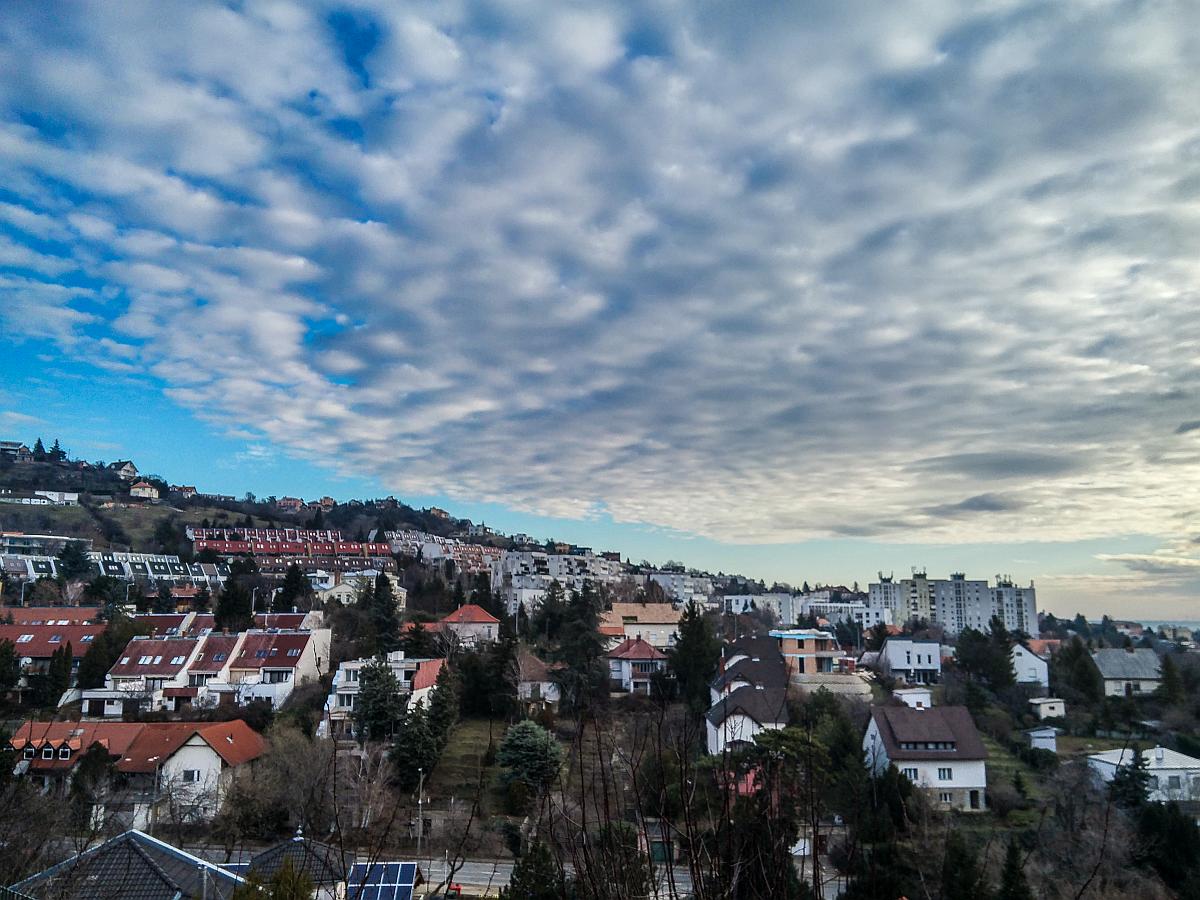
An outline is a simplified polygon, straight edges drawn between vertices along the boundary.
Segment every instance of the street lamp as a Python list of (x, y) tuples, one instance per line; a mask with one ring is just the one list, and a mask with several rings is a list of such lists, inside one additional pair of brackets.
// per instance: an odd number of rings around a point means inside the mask
[(423, 832), (423, 768), (419, 768), (418, 805), (417, 836), (417, 855), (418, 861), (421, 857), (421, 847)]
[(19, 602), (19, 605), (23, 607), (24, 603), (25, 591), (29, 583), (27, 580), (23, 580), (21, 586), (21, 590)]

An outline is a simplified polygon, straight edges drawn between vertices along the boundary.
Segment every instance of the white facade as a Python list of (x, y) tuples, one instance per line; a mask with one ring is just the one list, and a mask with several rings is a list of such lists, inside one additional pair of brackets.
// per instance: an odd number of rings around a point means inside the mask
[[(362, 668), (373, 662), (375, 658), (361, 658), (342, 662), (334, 675), (331, 690), (326, 700), (322, 718), (317, 727), (318, 737), (329, 737), (331, 729), (334, 735), (353, 736), (354, 712), (356, 708)], [(430, 659), (406, 657), (404, 651), (398, 650), (387, 654), (385, 661), (396, 678), (401, 694), (405, 696), (413, 694), (413, 686), (418, 670), (422, 664), (432, 662)]]
[(185, 744), (164, 761), (160, 769), (160, 794), (166, 802), (177, 808), (170, 813), (175, 821), (207, 821), (213, 819), (219, 811), (233, 771), (201, 736), (195, 733)]
[(524, 603), (527, 613), (532, 613), (540, 604), (545, 592), (556, 579), (565, 591), (580, 591), (587, 580), (596, 585), (613, 583), (626, 576), (626, 568), (621, 562), (592, 554), (552, 554), (541, 551), (497, 551), (499, 555), (491, 560), (490, 567), (492, 590), (501, 594), (509, 615), (515, 614), (519, 604)]
[(649, 573), (647, 578), (661, 587), (667, 597), (674, 602), (685, 603), (695, 600), (699, 604), (705, 605), (713, 592), (712, 580), (707, 577), (680, 572), (658, 571)]
[(864, 632), (880, 624), (892, 624), (891, 610), (885, 608), (872, 607), (861, 601), (838, 601), (810, 599), (806, 594), (799, 597), (801, 614), (827, 619), (830, 623), (843, 622), (856, 623)]
[(757, 610), (765, 610), (773, 614), (781, 626), (794, 625), (798, 620), (802, 604), (801, 598), (789, 593), (775, 593), (751, 594), (731, 594), (724, 597), (724, 611), (733, 614), (744, 614)]
[(940, 645), (938, 641), (925, 641), (902, 638), (889, 637), (884, 643), (880, 653), (879, 663), (882, 670), (887, 674), (911, 684), (926, 684), (939, 682), (942, 673)]
[(902, 624), (914, 619), (942, 626), (947, 634), (954, 635), (967, 628), (986, 632), (994, 615), (998, 616), (1008, 630), (1037, 635), (1036, 593), (1033, 585), (1019, 586), (1006, 577), (997, 576), (994, 588), (985, 580), (968, 579), (961, 573), (953, 573), (949, 579), (931, 579), (918, 571), (912, 578), (897, 580), (883, 575), (878, 583), (869, 584), (867, 605), (874, 609), (886, 609), (891, 613), (893, 623)]
[(1049, 725), (1025, 730), (1032, 749), (1044, 749), (1057, 754), (1057, 736), (1060, 730)]
[(1061, 718), (1065, 716), (1065, 703), (1062, 699), (1056, 698), (1035, 698), (1030, 700), (1031, 705), (1035, 714), (1039, 720), (1044, 720), (1052, 718)]
[(1010, 656), (1017, 684), (1035, 685), (1049, 689), (1049, 671), (1048, 662), (1035, 654), (1028, 648), (1020, 644), (1014, 644), (1010, 652)]
[[(923, 790), (940, 806), (964, 809), (983, 809), (986, 786), (986, 761), (947, 758), (923, 760), (900, 759), (893, 762), (889, 757), (876, 721), (872, 719), (865, 734), (863, 747), (867, 765), (873, 773), (880, 774), (892, 764), (915, 785)], [(972, 805), (972, 796), (976, 805)]]
[(932, 694), (929, 688), (923, 687), (912, 687), (894, 690), (892, 695), (911, 708), (918, 709), (925, 709), (933, 707)]
[(749, 716), (739, 712), (731, 714), (716, 725), (706, 719), (707, 745), (709, 754), (720, 754), (732, 743), (752, 743), (756, 736), (766, 730), (781, 730), (786, 724), (782, 722), (770, 722), (762, 725)]
[[(1175, 802), (1200, 800), (1200, 760), (1159, 746), (1141, 751), (1150, 776), (1148, 798), (1152, 802)], [(1120, 749), (1088, 756), (1088, 765), (1104, 783), (1110, 782), (1119, 768), (1131, 765), (1134, 752), (1130, 749)]]

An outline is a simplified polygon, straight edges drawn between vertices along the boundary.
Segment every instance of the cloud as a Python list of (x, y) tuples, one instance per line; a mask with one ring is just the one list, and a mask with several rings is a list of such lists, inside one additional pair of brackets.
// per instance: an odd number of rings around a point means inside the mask
[(1182, 422), (1175, 430), (1175, 434), (1185, 434), (1193, 431), (1200, 430), (1200, 420), (1191, 420), (1193, 421)]
[(482, 10), (468, 5), (137, 3), (93, 6), (67, 20), (20, 1), (0, 12), (0, 329), (121, 372), (146, 372), (199, 417), (277, 451), (380, 480), (397, 493), (440, 494), (561, 516), (596, 514), (737, 543), (849, 535), (908, 541), (1062, 540), (1174, 529), (1200, 501), (1200, 461), (1188, 439), (1199, 379), (1195, 199), (1200, 178), (1195, 5), (989, 6), (931, 3), (912, 8), (687, 5), (534, 4)]

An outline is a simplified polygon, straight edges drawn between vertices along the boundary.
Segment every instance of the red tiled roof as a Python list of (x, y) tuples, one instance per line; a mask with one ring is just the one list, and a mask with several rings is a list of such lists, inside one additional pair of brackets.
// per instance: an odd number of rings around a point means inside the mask
[(241, 720), (215, 723), (189, 723), (185, 722), (147, 723), (117, 765), (118, 770), (124, 772), (152, 772), (197, 733), (227, 764), (236, 766), (260, 756), (266, 749), (265, 740)]
[(400, 631), (403, 633), (414, 631), (419, 624), (425, 632), (430, 633), (439, 632), (442, 628), (443, 622), (423, 622), (409, 621), (402, 624)]
[(641, 638), (628, 638), (607, 654), (608, 658), (613, 659), (644, 660), (658, 660), (667, 659), (666, 655), (652, 646)]
[(255, 615), (254, 619), (256, 628), (296, 629), (302, 626), (306, 613), (287, 613), (260, 613)]
[(446, 662), (443, 658), (420, 662), (413, 678), (411, 688), (414, 691), (432, 687), (436, 684), (437, 678)]
[(195, 698), (198, 694), (198, 687), (168, 687), (163, 689), (163, 696), (167, 698)]
[(622, 637), (624, 634), (624, 626), (617, 624), (607, 624), (601, 623), (598, 628), (599, 634), (611, 637)]
[(481, 607), (475, 604), (466, 604), (443, 618), (442, 622), (448, 624), (499, 624), (499, 620), (494, 616)]
[[(232, 663), (234, 669), (259, 669), (265, 666), (276, 668), (294, 668), (310, 639), (310, 633), (267, 633), (251, 632), (246, 634), (241, 647)], [(289, 655), (288, 650), (299, 651)]]
[(135, 624), (149, 629), (150, 636), (157, 637), (174, 636), (187, 616), (184, 612), (180, 614), (139, 614), (134, 617)]
[(256, 758), (266, 751), (266, 743), (264, 738), (248, 726), (244, 721), (235, 719), (227, 722), (214, 723), (200, 728), (199, 732), (201, 736), (222, 758), (229, 765), (236, 766)]
[[(126, 646), (118, 660), (109, 671), (110, 676), (131, 677), (143, 675), (154, 676), (172, 676), (180, 672), (199, 643), (196, 638), (140, 638), (134, 637)], [(140, 662), (148, 657), (148, 661)]]
[(85, 624), (94, 623), (99, 613), (99, 608), (62, 606), (52, 607), (20, 607), (0, 606), (0, 621), (11, 617), (15, 624), (27, 623), (32, 624), (51, 622), (74, 624)]
[(143, 726), (141, 723), (107, 722), (92, 723), (65, 721), (52, 722), (25, 721), (10, 738), (10, 745), (19, 752), (30, 742), (39, 750), (48, 743), (57, 750), (65, 744), (73, 751), (69, 760), (54, 759), (50, 760), (41, 760), (40, 752), (30, 761), (32, 770), (67, 769), (74, 764), (79, 753), (98, 743), (106, 748), (111, 755), (118, 757), (124, 754)]
[(1043, 658), (1048, 657), (1060, 648), (1062, 641), (1059, 639), (1031, 639), (1025, 642), (1028, 648), (1032, 652), (1036, 655)]
[[(239, 639), (239, 635), (210, 634), (202, 639), (201, 646), (194, 660), (189, 667), (189, 672), (195, 672), (216, 673), (227, 665)], [(224, 654), (223, 658), (217, 659), (218, 654)]]
[(12, 643), (17, 654), (21, 657), (36, 659), (47, 659), (59, 648), (70, 642), (73, 658), (80, 658), (86, 653), (92, 640), (104, 631), (106, 626), (101, 624), (83, 625), (36, 625), (27, 624), (0, 625), (0, 640), (6, 640)]
[(190, 635), (200, 635), (206, 632), (215, 629), (215, 616), (210, 613), (197, 613), (193, 618), (187, 632)]

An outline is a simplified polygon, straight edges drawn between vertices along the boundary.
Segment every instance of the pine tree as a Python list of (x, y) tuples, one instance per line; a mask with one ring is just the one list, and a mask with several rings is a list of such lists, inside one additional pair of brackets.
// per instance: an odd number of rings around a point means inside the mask
[(500, 891), (500, 900), (558, 900), (567, 895), (562, 871), (556, 864), (547, 845), (539, 841), (533, 841), (516, 862), (511, 873), (509, 885)]
[(417, 621), (412, 623), (400, 636), (399, 643), (407, 658), (424, 659), (433, 658), (435, 654), (434, 640), (432, 634), (427, 630), (422, 622)]
[(66, 455), (62, 449), (59, 441), (56, 437), (48, 454), (50, 459), (55, 462), (60, 462), (66, 459)]
[(175, 611), (175, 604), (170, 583), (163, 581), (158, 584), (154, 602), (153, 603), (153, 611), (160, 614), (171, 613)]
[(561, 705), (565, 710), (579, 712), (603, 702), (607, 694), (607, 669), (604, 658), (604, 641), (599, 632), (599, 601), (590, 580), (585, 580), (581, 590), (573, 593), (566, 610), (561, 628), (557, 658), (564, 666), (555, 673), (562, 696)]
[(35, 461), (44, 461), (46, 457), (46, 450), (42, 438), (39, 436), (36, 440), (32, 451)]
[(1025, 878), (1020, 850), (1015, 840), (1010, 839), (1006, 852), (1005, 860), (1002, 868), (999, 888), (996, 894), (996, 900), (1034, 900), (1034, 896)]
[(941, 886), (941, 900), (986, 900), (988, 893), (977, 853), (960, 832), (952, 829), (947, 835), (943, 860)]
[(1149, 792), (1150, 778), (1148, 761), (1138, 745), (1134, 744), (1128, 752), (1132, 754), (1127, 764), (1118, 766), (1109, 785), (1109, 795), (1114, 802), (1127, 809), (1137, 809), (1145, 805)]
[(212, 600), (211, 593), (207, 583), (203, 583), (193, 599), (193, 606), (196, 612), (201, 613), (206, 613), (210, 611)]
[(14, 689), (20, 681), (20, 658), (13, 643), (6, 639), (0, 639), (0, 696)]
[(293, 562), (287, 569), (278, 597), (279, 602), (284, 609), (295, 607), (305, 609), (310, 607), (311, 584), (298, 565)]
[(678, 685), (679, 696), (696, 715), (700, 715), (711, 706), (709, 683), (715, 675), (720, 655), (720, 647), (710, 624), (697, 603), (693, 600), (688, 602), (680, 619), (678, 627), (678, 639), (673, 647), (668, 650), (669, 665)]
[(69, 580), (81, 577), (88, 574), (92, 569), (92, 563), (88, 556), (85, 544), (79, 541), (68, 541), (64, 545), (57, 557), (56, 569), (59, 576), (64, 579)]
[(1171, 655), (1167, 654), (1162, 657), (1160, 674), (1161, 678), (1160, 684), (1157, 690), (1158, 695), (1164, 703), (1174, 706), (1182, 705), (1186, 698), (1185, 689), (1179, 669)]
[(73, 663), (72, 648), (69, 642), (56, 649), (51, 655), (46, 674), (46, 696), (45, 705), (56, 705), (61, 696), (70, 686), (70, 679)]
[(380, 571), (375, 580), (371, 609), (371, 615), (376, 637), (378, 650), (383, 653), (390, 652), (399, 646), (399, 619), (391, 583), (386, 573)]
[(508, 729), (497, 751), (496, 762), (507, 770), (502, 776), (503, 782), (521, 781), (539, 793), (549, 788), (558, 776), (562, 761), (562, 748), (551, 733), (531, 720), (523, 720)]
[(254, 619), (253, 614), (251, 592), (237, 580), (228, 580), (217, 601), (214, 616), (215, 625), (218, 630), (225, 630), (233, 632), (242, 631), (252, 627)]
[(445, 748), (449, 740), (451, 730), (458, 719), (459, 705), (459, 696), (457, 678), (451, 671), (448, 664), (443, 663), (438, 674), (435, 686), (429, 698), (428, 718), (430, 729), (438, 745), (439, 753)]
[(439, 755), (437, 744), (429, 724), (427, 713), (423, 706), (408, 708), (398, 725), (390, 756), (396, 775), (396, 780), (402, 791), (411, 792), (418, 787), (421, 769), (427, 778), (431, 773)]
[(531, 620), (531, 627), (535, 637), (544, 639), (551, 642), (557, 640), (562, 624), (567, 613), (567, 607), (564, 589), (557, 579), (553, 579), (547, 588), (544, 595), (540, 606)]
[(404, 713), (404, 701), (400, 691), (400, 686), (391, 667), (382, 658), (375, 658), (359, 669), (359, 692), (354, 714), (356, 731), (360, 742), (392, 740)]

